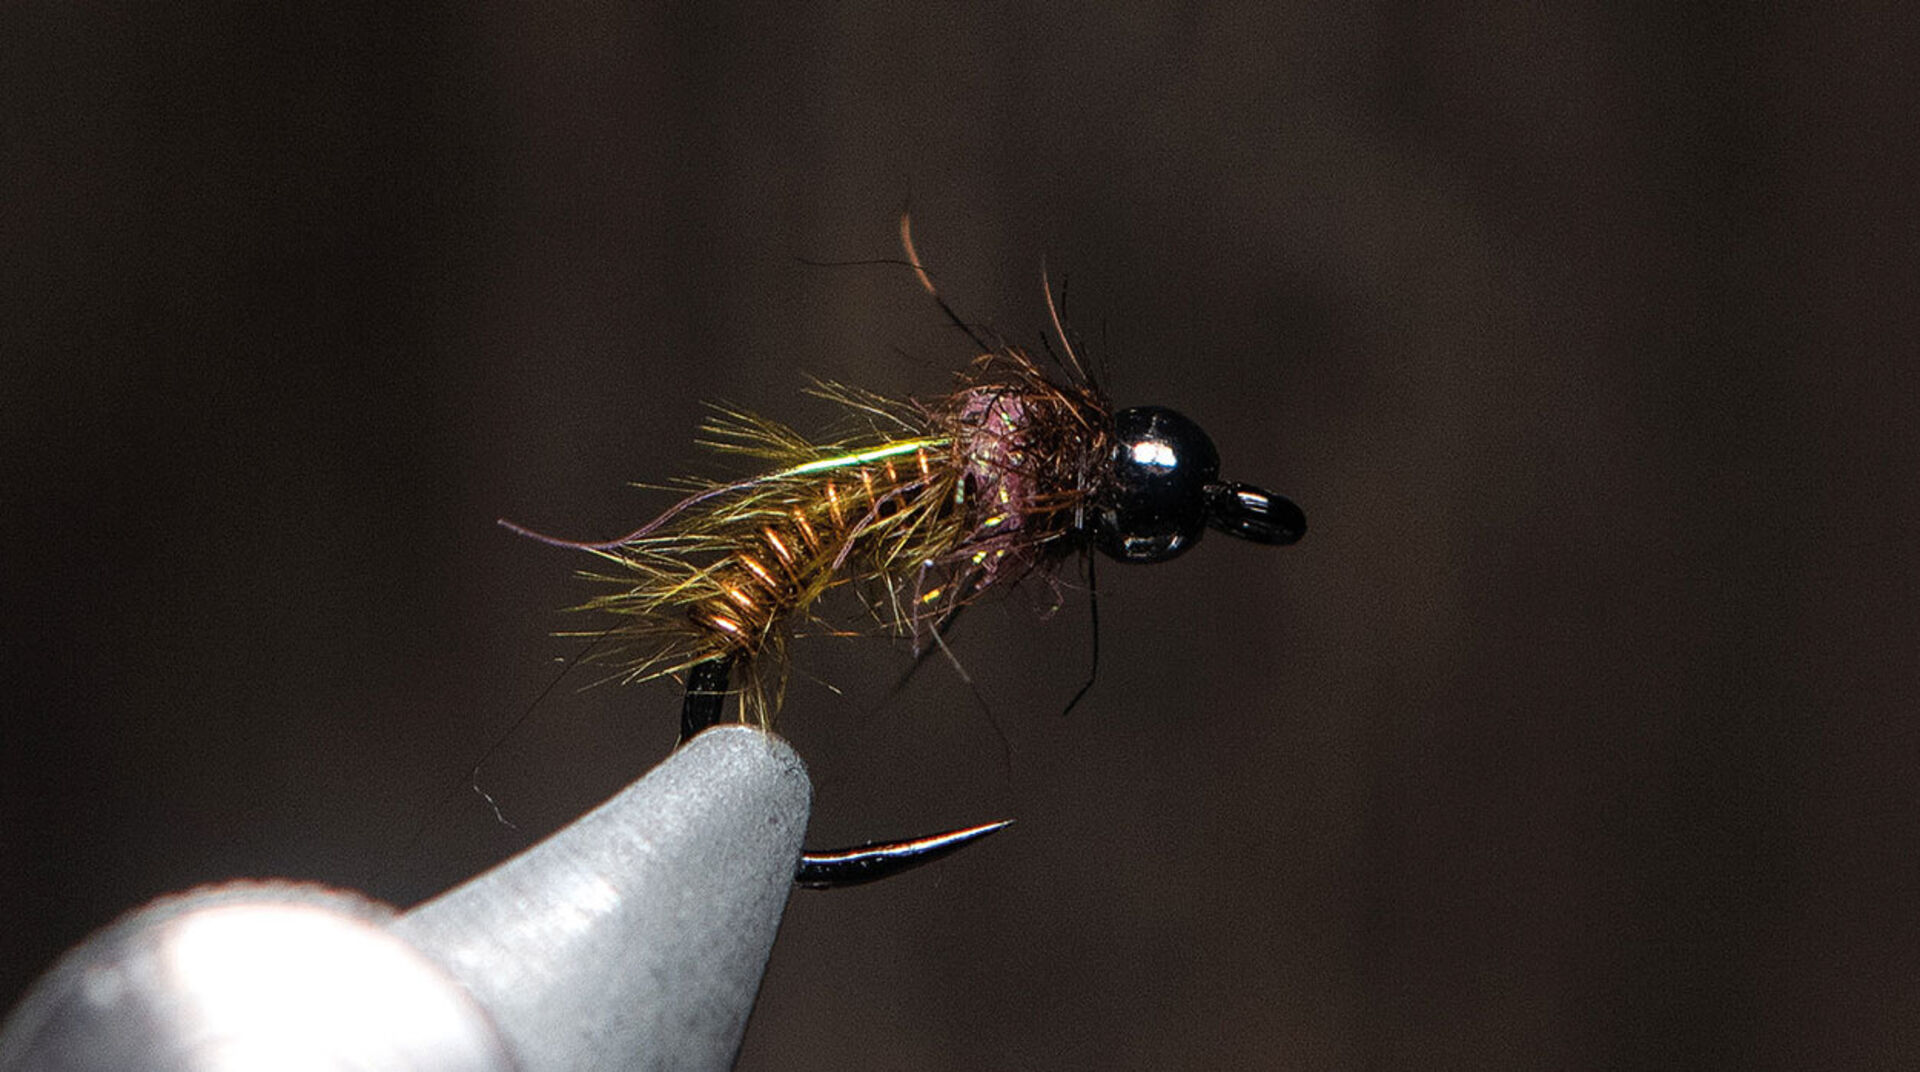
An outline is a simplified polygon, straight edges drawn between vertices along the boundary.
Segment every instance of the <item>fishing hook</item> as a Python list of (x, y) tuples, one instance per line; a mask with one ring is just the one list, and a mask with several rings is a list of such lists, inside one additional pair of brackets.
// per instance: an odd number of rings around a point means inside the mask
[[(823, 851), (803, 850), (796, 868), (795, 885), (808, 889), (835, 889), (882, 880), (943, 857), (1011, 825), (1012, 820), (1002, 820), (903, 840), (869, 842), (861, 846)], [(681, 717), (680, 744), (684, 744), (700, 732), (722, 722), (734, 658), (726, 654), (702, 661), (690, 669)]]

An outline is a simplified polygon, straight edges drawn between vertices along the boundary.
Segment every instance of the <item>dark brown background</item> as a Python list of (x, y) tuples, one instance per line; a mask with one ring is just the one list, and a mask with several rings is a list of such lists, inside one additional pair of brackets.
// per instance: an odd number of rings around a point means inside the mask
[(1869, 1067), (1920, 1060), (1916, 530), (1915, 57), (1898, 6), (1776, 19), (1706, 18), (1657, 6), (1488, 4), (1455, 18), (1412, 4), (1165, 12), (1150, 3), (988, 10), (846, 3), (814, 9), (455, 6), (145, 11), (24, 3), (0, 8), (0, 236), (7, 714), (0, 760), (0, 1005), (74, 941), (152, 895), (234, 875), (308, 876), (410, 904), (568, 820), (663, 755), (673, 733), (673, 689), (555, 689), (482, 774), (521, 830), (501, 828), (462, 787), (467, 767), (551, 680), (576, 560), (495, 529), (499, 514), (577, 536), (617, 534), (661, 505), (622, 483), (694, 471), (698, 399), (719, 396), (808, 424), (826, 414), (796, 394), (804, 371), (896, 392), (938, 392), (970, 352), (900, 270), (800, 263), (892, 256), (894, 213), (911, 198), (925, 254), (961, 310), (1023, 340), (1041, 333), (1040, 261), (1070, 279), (1073, 320), (1107, 361), (1118, 401), (1174, 404), (1211, 428), (1232, 475), (1295, 493), (1314, 531), (1286, 552), (1215, 539), (1173, 565), (1103, 572), (1104, 665), (1083, 708), (1058, 718), (1088, 659), (1084, 601), (1042, 623), (1020, 596), (969, 616), (957, 644), (1012, 748), (945, 670), (885, 698), (904, 656), (879, 642), (804, 647), (786, 726), (816, 773), (818, 843), (1018, 815), (1015, 832), (906, 881), (792, 903), (745, 1048), (745, 1068)]

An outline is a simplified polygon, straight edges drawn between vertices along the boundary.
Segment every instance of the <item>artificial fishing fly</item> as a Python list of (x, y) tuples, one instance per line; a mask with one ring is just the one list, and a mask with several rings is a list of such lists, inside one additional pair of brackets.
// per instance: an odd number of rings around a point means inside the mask
[[(606, 634), (627, 682), (673, 676), (687, 679), (682, 738), (723, 719), (725, 698), (738, 682), (739, 720), (770, 728), (783, 697), (788, 640), (813, 620), (820, 597), (842, 584), (854, 587), (883, 627), (925, 649), (960, 608), (1092, 547), (1124, 563), (1163, 562), (1189, 549), (1209, 526), (1258, 543), (1291, 544), (1305, 533), (1305, 516), (1291, 500), (1251, 485), (1219, 481), (1218, 450), (1196, 423), (1165, 407), (1112, 408), (1075, 352), (1048, 291), (1048, 306), (1065, 354), (1058, 379), (1016, 345), (983, 342), (942, 300), (914, 250), (906, 217), (900, 231), (909, 266), (943, 311), (986, 350), (959, 373), (953, 391), (933, 401), (897, 400), (839, 383), (816, 383), (810, 392), (843, 408), (854, 432), (820, 443), (776, 421), (724, 408), (701, 427), (704, 446), (765, 464), (762, 474), (733, 482), (686, 481), (683, 498), (649, 523), (613, 541), (559, 540), (502, 520), (512, 531), (600, 558), (586, 578), (609, 587), (580, 608), (616, 616)], [(937, 841), (942, 854), (958, 845), (943, 835), (887, 846), (835, 871), (820, 870), (807, 885), (836, 885), (878, 877), (872, 861)]]

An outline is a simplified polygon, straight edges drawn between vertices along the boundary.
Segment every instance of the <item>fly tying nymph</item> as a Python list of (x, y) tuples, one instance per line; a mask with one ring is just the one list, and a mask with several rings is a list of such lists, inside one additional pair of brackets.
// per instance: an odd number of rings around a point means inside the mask
[[(959, 373), (953, 390), (934, 400), (896, 399), (842, 384), (816, 381), (810, 392), (840, 406), (853, 430), (830, 440), (815, 440), (777, 421), (721, 408), (701, 426), (705, 446), (760, 462), (763, 472), (734, 482), (685, 481), (681, 501), (628, 535), (604, 542), (561, 541), (502, 521), (516, 532), (598, 556), (601, 565), (584, 576), (607, 587), (581, 608), (617, 616), (607, 635), (625, 681), (684, 677), (682, 739), (725, 718), (726, 696), (740, 696), (738, 720), (771, 727), (785, 689), (787, 641), (813, 620), (822, 595), (845, 584), (855, 588), (880, 625), (926, 649), (962, 607), (1091, 548), (1127, 564), (1163, 562), (1187, 551), (1210, 526), (1245, 540), (1275, 545), (1295, 543), (1305, 532), (1305, 515), (1290, 499), (1251, 485), (1220, 480), (1218, 450), (1197, 423), (1158, 405), (1114, 410), (1076, 353), (1047, 288), (1048, 307), (1064, 352), (1052, 376), (1023, 348), (985, 340), (947, 307), (918, 259), (905, 217), (900, 232), (908, 263), (937, 303), (984, 351)], [(844, 885), (893, 873), (999, 828), (991, 826), (803, 859), (799, 881), (806, 885)]]

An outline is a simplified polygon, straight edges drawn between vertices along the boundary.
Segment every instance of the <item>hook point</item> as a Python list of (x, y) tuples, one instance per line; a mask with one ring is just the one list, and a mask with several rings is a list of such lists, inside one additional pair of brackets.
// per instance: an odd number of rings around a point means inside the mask
[(808, 889), (836, 889), (884, 879), (945, 856), (1011, 825), (1013, 820), (1001, 820), (921, 837), (893, 842), (875, 842), (853, 848), (803, 853), (796, 868), (795, 885)]

